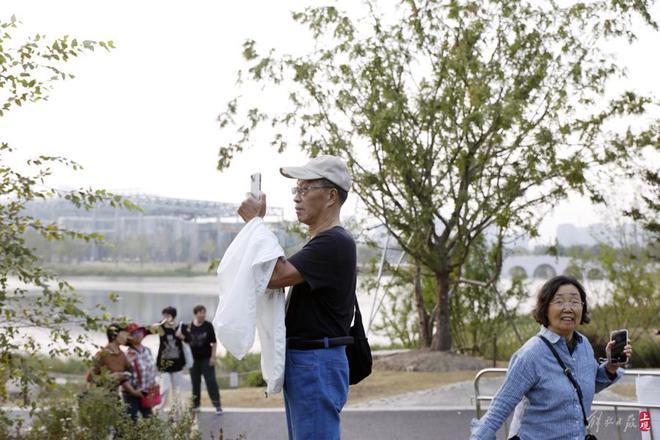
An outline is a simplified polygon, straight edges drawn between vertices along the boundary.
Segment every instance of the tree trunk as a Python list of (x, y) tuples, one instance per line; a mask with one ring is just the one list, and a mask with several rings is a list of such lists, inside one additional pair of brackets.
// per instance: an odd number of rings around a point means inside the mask
[(449, 273), (440, 272), (436, 274), (438, 307), (436, 307), (435, 324), (435, 331), (432, 340), (431, 349), (439, 351), (450, 351), (452, 344), (452, 340), (450, 320), (449, 281)]
[(429, 324), (429, 316), (425, 309), (423, 298), (421, 282), (421, 268), (417, 264), (414, 283), (415, 305), (417, 310), (420, 330), (420, 341), (423, 347), (427, 348), (431, 346), (431, 330)]

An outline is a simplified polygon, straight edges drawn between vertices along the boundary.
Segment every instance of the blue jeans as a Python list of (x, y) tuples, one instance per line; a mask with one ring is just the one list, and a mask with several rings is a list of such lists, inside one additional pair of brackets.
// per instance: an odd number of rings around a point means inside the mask
[(286, 349), (286, 354), (284, 394), (289, 440), (335, 440), (340, 439), (340, 413), (348, 398), (349, 378), (348, 364), (344, 346), (323, 349), (305, 350)]

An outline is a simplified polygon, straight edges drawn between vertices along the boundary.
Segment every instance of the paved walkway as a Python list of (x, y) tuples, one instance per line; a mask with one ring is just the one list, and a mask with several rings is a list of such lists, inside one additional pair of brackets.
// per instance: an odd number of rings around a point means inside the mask
[[(469, 424), (474, 415), (474, 411), (408, 408), (368, 409), (348, 408), (342, 414), (342, 440), (466, 440), (469, 436)], [(285, 413), (281, 410), (253, 411), (242, 409), (228, 409), (224, 416), (216, 416), (210, 411), (203, 411), (199, 416), (199, 427), (205, 440), (218, 439), (218, 432), (222, 427), (225, 440), (237, 440), (242, 433), (245, 440), (287, 440)], [(616, 429), (612, 423), (607, 424), (605, 419), (615, 420), (612, 412), (601, 413), (602, 422), (596, 434), (599, 440), (617, 440)], [(636, 424), (632, 427), (626, 427), (625, 422), (629, 416), (635, 417), (636, 413), (619, 413), (624, 430), (621, 440), (639, 440), (640, 433)], [(506, 440), (505, 430), (498, 433), (497, 440)]]
[[(475, 417), (473, 381), (465, 381), (432, 389), (413, 392), (387, 398), (374, 400), (351, 405), (345, 408), (342, 414), (342, 439), (377, 440), (401, 439), (410, 440), (420, 439), (457, 440), (469, 438), (469, 421)], [(286, 419), (283, 409), (262, 410), (258, 409), (227, 408), (224, 415), (220, 417), (214, 415), (211, 409), (204, 410), (199, 416), (198, 425), (205, 439), (216, 438), (221, 427), (224, 431), (225, 439), (233, 440), (243, 433), (247, 440), (270, 440), (287, 439), (286, 426)], [(602, 440), (617, 440), (616, 427), (609, 421), (614, 419), (613, 412), (595, 412), (599, 421), (598, 438)], [(639, 440), (639, 433), (636, 422), (637, 412), (623, 412), (618, 416), (624, 430), (622, 440)], [(480, 392), (485, 395), (494, 395), (501, 384), (502, 378), (482, 378)], [(619, 396), (606, 390), (598, 395), (599, 400), (624, 400)], [(502, 429), (497, 438), (506, 439), (506, 430)], [(635, 423), (630, 424), (634, 418)]]
[[(469, 434), (468, 427), (474, 412), (464, 411), (405, 410), (372, 410), (346, 409), (342, 414), (342, 440), (424, 440), (428, 439), (449, 440), (467, 439)], [(225, 440), (236, 440), (242, 433), (246, 440), (287, 440), (286, 419), (283, 410), (271, 411), (250, 411), (229, 409), (223, 416), (217, 417), (209, 411), (200, 413), (198, 426), (205, 440), (211, 439), (212, 434), (217, 440), (219, 429), (223, 429)], [(498, 440), (506, 438), (502, 435)]]
[[(474, 395), (475, 396), (473, 381), (464, 381), (436, 388), (407, 393), (395, 396), (358, 403), (350, 406), (356, 408), (387, 407), (420, 408), (465, 409), (475, 409)], [(499, 388), (502, 382), (502, 378), (485, 378), (480, 381), (480, 394), (493, 396)], [(621, 401), (626, 399), (606, 389), (596, 395), (596, 400)]]
[[(474, 388), (471, 380), (434, 388), (350, 405), (342, 412), (342, 439), (375, 440), (403, 439), (408, 440), (424, 439), (457, 440), (468, 438), (470, 420), (475, 417), (474, 402)], [(224, 430), (224, 440), (237, 440), (242, 433), (245, 440), (272, 440), (287, 439), (286, 420), (283, 408), (263, 409), (225, 408), (224, 416), (216, 416), (212, 408), (203, 408), (198, 417), (197, 424), (205, 440), (218, 439), (220, 429)], [(598, 436), (600, 440), (617, 440), (614, 415), (611, 411), (594, 413), (599, 423)], [(638, 412), (619, 412), (619, 421), (624, 431), (621, 440), (637, 440), (641, 437), (636, 424)], [(493, 395), (501, 385), (502, 377), (481, 379), (481, 394)], [(607, 390), (597, 395), (598, 400), (624, 400), (619, 396)], [(498, 440), (507, 438), (504, 429), (498, 434)], [(14, 416), (27, 417), (22, 411), (14, 411)]]

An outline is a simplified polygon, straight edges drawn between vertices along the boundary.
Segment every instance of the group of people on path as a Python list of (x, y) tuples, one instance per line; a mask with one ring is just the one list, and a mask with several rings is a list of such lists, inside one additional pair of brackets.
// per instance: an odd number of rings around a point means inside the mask
[[(108, 344), (96, 353), (87, 379), (90, 383), (108, 388), (114, 392), (120, 390), (126, 409), (132, 420), (136, 421), (140, 415), (144, 418), (150, 417), (155, 409), (177, 403), (181, 395), (184, 368), (188, 367), (192, 388), (192, 411), (198, 411), (201, 403), (201, 378), (204, 378), (209, 397), (216, 410), (216, 414), (221, 415), (222, 411), (219, 389), (215, 372), (217, 342), (213, 325), (206, 320), (206, 309), (202, 304), (193, 308), (194, 320), (187, 324), (177, 322), (177, 309), (169, 306), (162, 310), (162, 322), (147, 327), (134, 323), (123, 325), (116, 323), (110, 324), (106, 330)], [(142, 344), (143, 339), (150, 334), (159, 336), (159, 348), (155, 359), (149, 348)]]
[[(283, 388), (289, 440), (335, 440), (341, 438), (340, 414), (347, 400), (349, 389), (349, 368), (345, 347), (353, 342), (350, 331), (356, 305), (356, 248), (354, 239), (341, 225), (340, 212), (352, 185), (352, 177), (345, 163), (336, 156), (319, 156), (300, 167), (281, 168), (281, 174), (298, 182), (291, 190), (298, 220), (309, 227), (309, 240), (300, 251), (288, 258), (279, 257), (267, 285), (272, 289), (291, 287), (286, 306), (286, 356)], [(545, 283), (538, 296), (534, 317), (541, 327), (539, 333), (526, 342), (511, 360), (506, 378), (484, 417), (473, 421), (470, 436), (471, 440), (493, 440), (506, 419), (515, 412), (515, 439), (592, 439), (586, 426), (594, 394), (616, 382), (624, 374), (621, 365), (611, 360), (612, 342), (606, 347), (608, 358), (598, 363), (587, 337), (577, 331), (578, 326), (590, 321), (587, 293), (576, 278), (558, 275)], [(184, 361), (183, 342), (189, 343), (195, 360), (190, 370), (193, 392), (193, 408), (199, 407), (200, 377), (204, 376), (212, 403), (221, 414), (220, 400), (214, 370), (216, 341), (213, 326), (205, 321), (205, 309), (196, 307), (194, 321), (187, 326), (176, 323), (176, 310), (168, 308), (163, 311), (164, 321), (155, 328), (161, 339), (156, 367), (161, 373), (161, 383), (169, 385), (170, 393), (179, 388)], [(149, 391), (154, 375), (143, 373), (143, 368), (154, 368), (148, 359), (148, 351), (139, 345), (147, 330), (137, 326), (125, 329), (114, 324), (108, 330), (108, 344), (98, 354), (94, 373), (104, 366), (121, 389), (130, 411), (135, 411), (135, 400)], [(240, 206), (239, 213), (246, 223), (266, 214), (266, 194), (256, 197), (249, 195)], [(626, 343), (623, 353), (628, 361), (632, 355), (632, 347)], [(130, 346), (127, 356), (119, 349), (122, 344)]]

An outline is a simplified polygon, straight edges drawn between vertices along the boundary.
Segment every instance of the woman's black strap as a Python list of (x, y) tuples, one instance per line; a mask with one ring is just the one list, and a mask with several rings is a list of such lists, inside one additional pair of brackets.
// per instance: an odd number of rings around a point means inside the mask
[(583, 401), (583, 395), (580, 387), (577, 381), (573, 375), (571, 371), (565, 364), (562, 360), (557, 352), (550, 342), (545, 337), (541, 335), (537, 335), (548, 347), (551, 351), (562, 369), (567, 378), (568, 378), (574, 387), (577, 393), (579, 400), (583, 416), (584, 425), (588, 427), (588, 422), (585, 411)]

